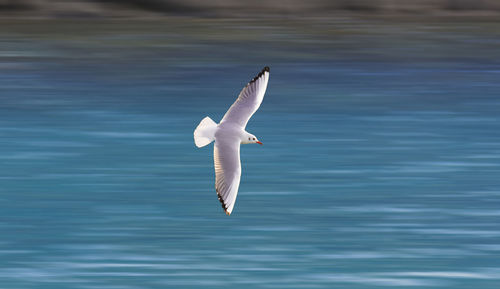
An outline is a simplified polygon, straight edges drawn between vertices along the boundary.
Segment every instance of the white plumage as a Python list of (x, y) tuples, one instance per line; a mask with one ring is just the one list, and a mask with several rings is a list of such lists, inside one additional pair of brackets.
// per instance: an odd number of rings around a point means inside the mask
[(197, 147), (203, 147), (215, 140), (214, 151), (214, 163), (216, 179), (215, 182), (215, 188), (220, 202), (226, 213), (230, 215), (233, 210), (240, 182), (241, 173), (240, 152), (240, 144), (256, 143), (262, 144), (254, 135), (245, 131), (246, 125), (251, 117), (257, 110), (262, 102), (267, 86), (269, 78), (269, 67), (265, 67), (257, 76), (246, 85), (240, 93), (237, 99), (226, 113), (218, 125), (208, 117), (205, 117), (194, 131), (194, 140)]

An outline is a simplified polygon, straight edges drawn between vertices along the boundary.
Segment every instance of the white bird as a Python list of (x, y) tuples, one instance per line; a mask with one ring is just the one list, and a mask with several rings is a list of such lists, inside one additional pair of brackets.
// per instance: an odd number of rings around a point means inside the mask
[(246, 144), (255, 143), (262, 144), (255, 135), (248, 133), (245, 128), (249, 120), (261, 105), (267, 86), (269, 78), (269, 67), (265, 67), (262, 71), (245, 86), (240, 93), (237, 99), (226, 113), (218, 125), (207, 116), (200, 123), (194, 131), (194, 141), (196, 146), (200, 148), (209, 144), (214, 140), (214, 163), (216, 179), (215, 182), (215, 189), (224, 210), (228, 216), (232, 213), (236, 199), (240, 182), (241, 173), (240, 152), (240, 144)]

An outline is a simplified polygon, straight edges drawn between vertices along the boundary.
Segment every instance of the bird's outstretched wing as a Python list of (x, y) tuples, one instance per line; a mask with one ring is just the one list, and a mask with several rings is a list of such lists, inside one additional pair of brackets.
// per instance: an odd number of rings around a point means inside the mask
[(220, 123), (227, 122), (233, 122), (244, 128), (253, 114), (256, 112), (262, 102), (268, 84), (270, 68), (266, 66), (257, 76), (246, 85), (240, 93), (237, 99), (226, 113)]
[(223, 139), (221, 140), (217, 139), (214, 146), (214, 163), (216, 179), (215, 184), (215, 188), (219, 199), (226, 214), (230, 215), (233, 209), (236, 199), (240, 182), (241, 173), (240, 152), (240, 139)]

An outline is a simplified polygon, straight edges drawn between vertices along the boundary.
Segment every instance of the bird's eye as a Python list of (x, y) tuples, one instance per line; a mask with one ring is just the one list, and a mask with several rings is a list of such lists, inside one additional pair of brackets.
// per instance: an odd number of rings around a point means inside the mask
[(255, 140), (255, 138), (252, 139)]

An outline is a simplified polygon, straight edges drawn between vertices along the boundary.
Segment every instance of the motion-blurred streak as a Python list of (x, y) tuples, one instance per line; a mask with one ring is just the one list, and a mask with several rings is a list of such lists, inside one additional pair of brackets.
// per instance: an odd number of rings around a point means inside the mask
[(423, 0), (417, 1), (405, 0), (316, 0), (302, 1), (298, 0), (276, 1), (254, 0), (256, 1), (232, 0), (207, 1), (195, 0), (66, 0), (0, 0), (0, 16), (22, 16), (26, 15), (39, 16), (100, 16), (104, 17), (123, 16), (137, 16), (155, 14), (160, 15), (164, 14), (173, 15), (207, 15), (228, 17), (273, 15), (296, 16), (315, 16), (348, 11), (369, 14), (386, 14), (391, 15), (416, 13), (426, 15), (438, 12), (450, 12), (471, 13), (483, 12), (494, 13), (500, 12), (500, 2), (495, 0)]

